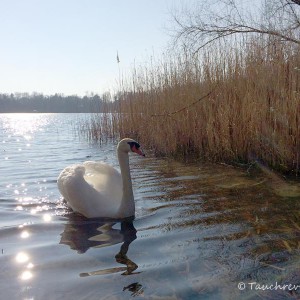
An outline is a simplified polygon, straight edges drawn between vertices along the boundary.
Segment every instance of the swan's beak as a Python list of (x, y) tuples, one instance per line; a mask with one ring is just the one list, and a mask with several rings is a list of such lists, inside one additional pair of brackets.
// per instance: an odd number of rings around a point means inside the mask
[(145, 155), (141, 149), (140, 151), (140, 149), (135, 147), (134, 145), (132, 148), (132, 151), (140, 155), (145, 157)]

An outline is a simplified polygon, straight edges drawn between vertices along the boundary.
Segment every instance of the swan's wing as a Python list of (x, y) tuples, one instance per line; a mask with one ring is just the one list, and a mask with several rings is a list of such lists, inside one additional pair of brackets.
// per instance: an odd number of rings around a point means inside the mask
[(113, 201), (117, 200), (117, 203), (120, 205), (122, 197), (122, 180), (120, 172), (111, 166), (103, 162), (85, 161), (83, 165), (85, 169), (84, 180), (91, 185), (99, 192), (103, 193), (105, 195)]
[(73, 210), (82, 214), (87, 217), (113, 216), (117, 211), (120, 205), (122, 197), (122, 182), (120, 173), (112, 167), (102, 162), (91, 162), (87, 161), (80, 165), (74, 165), (64, 169), (59, 176), (58, 181), (58, 186), (61, 193), (64, 197), (68, 204)]

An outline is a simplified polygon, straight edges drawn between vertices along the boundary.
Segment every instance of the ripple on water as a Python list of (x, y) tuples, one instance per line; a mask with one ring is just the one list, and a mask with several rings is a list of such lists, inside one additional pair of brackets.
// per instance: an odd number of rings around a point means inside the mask
[[(266, 291), (256, 291), (255, 295), (250, 291), (238, 292), (237, 282), (251, 280), (264, 283), (278, 280), (293, 283), (299, 276), (299, 206), (298, 187), (293, 188), (291, 193), (287, 193), (289, 185), (266, 172), (254, 175), (228, 166), (174, 162), (170, 160), (160, 160), (149, 155), (144, 159), (131, 156), (132, 172), (136, 203), (136, 219), (132, 222), (123, 222), (101, 219), (88, 220), (69, 211), (61, 200), (56, 184), (57, 175), (67, 165), (85, 160), (87, 156), (117, 165), (113, 144), (101, 145), (101, 152), (98, 145), (93, 145), (77, 140), (68, 129), (74, 117), (69, 115), (39, 115), (34, 118), (41, 130), (31, 127), (26, 118), (21, 133), (12, 116), (4, 117), (5, 131), (0, 131), (1, 146), (4, 151), (0, 153), (1, 169), (0, 192), (0, 254), (0, 289), (9, 299), (105, 299), (156, 299), (231, 299), (245, 297), (277, 298)], [(0, 116), (0, 127), (3, 126), (3, 116)]]

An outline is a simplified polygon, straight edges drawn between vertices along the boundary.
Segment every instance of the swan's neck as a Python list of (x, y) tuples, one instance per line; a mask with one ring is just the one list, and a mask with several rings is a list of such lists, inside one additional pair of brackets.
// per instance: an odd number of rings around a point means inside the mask
[(121, 171), (122, 180), (123, 186), (123, 192), (122, 201), (119, 210), (119, 215), (125, 218), (125, 217), (129, 217), (134, 215), (135, 211), (134, 197), (133, 194), (132, 184), (129, 165), (129, 158), (128, 153), (118, 151), (118, 158)]

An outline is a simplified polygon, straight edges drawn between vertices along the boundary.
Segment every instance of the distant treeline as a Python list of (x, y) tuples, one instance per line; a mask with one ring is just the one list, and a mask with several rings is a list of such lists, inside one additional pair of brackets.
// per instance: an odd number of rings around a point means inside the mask
[(92, 95), (80, 97), (76, 95), (70, 96), (65, 96), (61, 94), (47, 95), (40, 94), (36, 93), (31, 94), (25, 93), (16, 93), (14, 94), (0, 94), (0, 113), (11, 113), (18, 112), (25, 113), (29, 112), (54, 113), (84, 113), (101, 112), (103, 104), (106, 100), (97, 95), (92, 94)]

